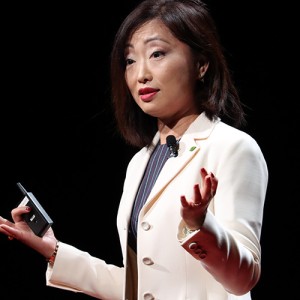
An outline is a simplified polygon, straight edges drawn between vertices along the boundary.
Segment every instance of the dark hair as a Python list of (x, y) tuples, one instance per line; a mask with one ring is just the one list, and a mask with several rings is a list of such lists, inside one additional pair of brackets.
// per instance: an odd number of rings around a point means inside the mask
[(135, 102), (126, 84), (125, 77), (125, 62), (124, 53), (126, 45), (128, 41), (137, 29), (150, 20), (157, 19), (161, 21), (173, 34), (178, 39), (192, 48), (198, 60), (210, 63), (203, 82), (199, 82), (198, 93), (199, 95), (197, 104), (199, 112), (204, 111), (209, 119), (220, 117), (235, 127), (241, 126), (245, 121), (245, 114), (236, 88), (231, 77), (222, 49), (215, 23), (210, 14), (206, 4), (199, 0), (145, 0), (140, 3), (124, 20), (116, 34), (111, 55), (111, 73), (112, 101), (118, 129), (125, 141), (130, 145), (139, 147), (150, 146), (154, 135), (157, 131), (157, 119), (144, 113)]

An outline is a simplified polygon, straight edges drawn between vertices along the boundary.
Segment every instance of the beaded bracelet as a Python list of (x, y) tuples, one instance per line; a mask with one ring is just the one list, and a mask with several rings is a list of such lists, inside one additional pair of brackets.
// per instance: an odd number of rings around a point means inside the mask
[(47, 262), (52, 266), (54, 263), (57, 253), (59, 246), (59, 241), (57, 241), (54, 252), (53, 253), (50, 257), (51, 258), (46, 259)]

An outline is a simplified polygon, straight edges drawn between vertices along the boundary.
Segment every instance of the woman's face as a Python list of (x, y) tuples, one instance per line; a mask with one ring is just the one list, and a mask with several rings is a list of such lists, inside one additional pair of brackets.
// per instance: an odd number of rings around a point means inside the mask
[(158, 20), (152, 20), (141, 27), (133, 34), (127, 45), (125, 52), (126, 65), (125, 76), (126, 82), (134, 99), (140, 108), (146, 113), (167, 122), (172, 122), (182, 117), (192, 113), (197, 113), (195, 102), (195, 86), (199, 76), (199, 67), (196, 62), (189, 46), (176, 39), (166, 26)]

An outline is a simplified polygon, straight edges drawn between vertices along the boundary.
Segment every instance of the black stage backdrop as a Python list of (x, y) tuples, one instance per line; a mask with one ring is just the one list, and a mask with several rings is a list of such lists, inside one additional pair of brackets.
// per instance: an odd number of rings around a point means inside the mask
[[(10, 211), (20, 200), (22, 196), (15, 185), (19, 181), (40, 200), (54, 221), (53, 227), (58, 239), (71, 244), (120, 267), (122, 262), (116, 226), (116, 215), (127, 164), (136, 149), (129, 148), (114, 132), (110, 99), (109, 58), (113, 37), (122, 20), (138, 1), (125, 1), (114, 1), (113, 6), (106, 2), (99, 5), (80, 2), (67, 5), (48, 3), (39, 4), (17, 3), (3, 7), (2, 54), (1, 149), (1, 190), (0, 215), (10, 219)], [(296, 164), (296, 139), (292, 132), (296, 127), (296, 99), (287, 94), (290, 87), (284, 81), (288, 76), (285, 67), (291, 59), (288, 38), (281, 19), (283, 14), (289, 20), (290, 7), (275, 7), (272, 1), (207, 1), (217, 23), (228, 60), (243, 101), (248, 107), (248, 125), (246, 129), (259, 143), (265, 155), (269, 167), (270, 177), (262, 236), (262, 278), (253, 291), (253, 300), (262, 300), (268, 291), (289, 298), (296, 286), (291, 282), (296, 268), (293, 257), (297, 253), (293, 242), (300, 229), (294, 225), (299, 203), (293, 195), (295, 180), (292, 174)], [(32, 300), (39, 299), (90, 299), (90, 296), (45, 286), (46, 263), (43, 257), (16, 241), (8, 241), (6, 237), (0, 235), (1, 267), (0, 279), (1, 299), (24, 297)]]

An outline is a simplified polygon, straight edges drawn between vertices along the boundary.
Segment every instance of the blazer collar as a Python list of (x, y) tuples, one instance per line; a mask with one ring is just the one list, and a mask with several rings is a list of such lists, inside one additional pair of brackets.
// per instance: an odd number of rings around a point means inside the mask
[[(141, 211), (141, 214), (146, 214), (159, 198), (164, 189), (179, 175), (186, 166), (195, 156), (200, 150), (202, 140), (205, 140), (209, 137), (215, 126), (220, 120), (210, 121), (203, 112), (202, 114), (197, 117), (185, 132), (180, 140), (179, 145), (178, 156), (169, 158), (165, 164), (144, 206)], [(128, 223), (129, 221), (136, 193), (150, 157), (154, 148), (158, 144), (160, 137), (159, 132), (157, 132), (152, 141), (154, 146), (149, 148), (145, 147), (140, 150), (135, 156), (134, 163), (129, 164), (130, 173), (131, 175), (125, 178), (126, 185), (131, 187), (126, 190), (126, 196), (124, 193), (123, 195), (131, 205), (127, 205), (126, 208), (127, 212), (123, 211)]]
[[(220, 122), (219, 118), (211, 122), (206, 116), (204, 112), (196, 118), (183, 135), (179, 142), (178, 156), (169, 158), (165, 164), (149, 196), (145, 206), (146, 212), (147, 208), (151, 207), (153, 203), (157, 200), (162, 191), (167, 187), (170, 182), (179, 175), (186, 166), (195, 156), (200, 150), (201, 145), (200, 141), (208, 138), (218, 122)], [(152, 141), (155, 146), (159, 141), (159, 133), (157, 133)], [(147, 149), (148, 155), (145, 155), (149, 158), (153, 150), (154, 149)]]

